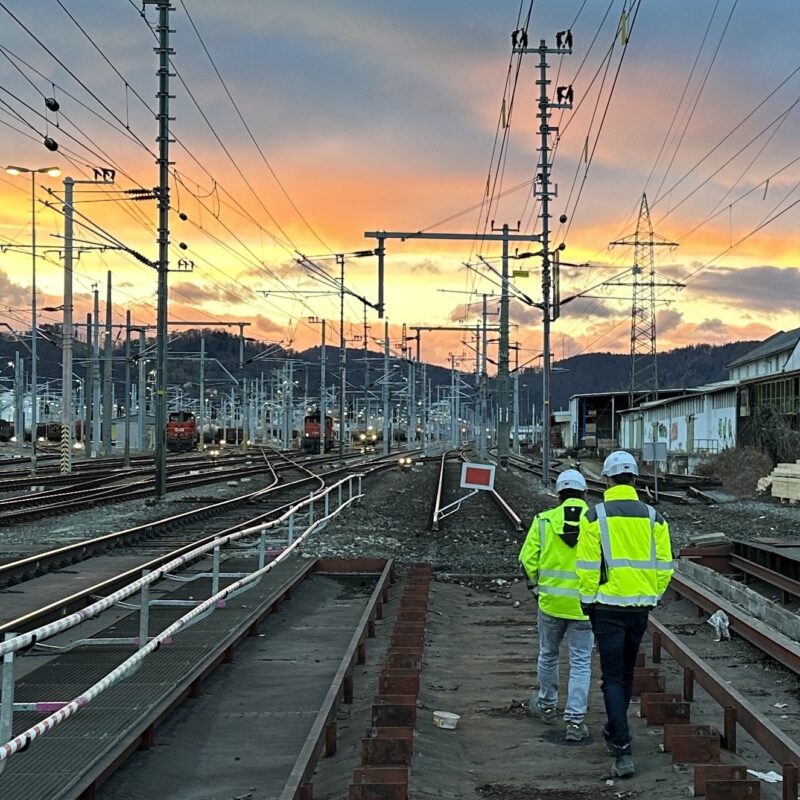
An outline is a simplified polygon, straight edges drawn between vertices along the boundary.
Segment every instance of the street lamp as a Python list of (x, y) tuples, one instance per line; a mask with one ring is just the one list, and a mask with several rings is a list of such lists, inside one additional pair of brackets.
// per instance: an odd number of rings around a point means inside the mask
[[(31, 175), (31, 203), (32, 225), (32, 296), (31, 317), (32, 321), (31, 334), (32, 339), (31, 350), (32, 363), (31, 376), (32, 393), (31, 432), (32, 455), (31, 460), (31, 474), (35, 475), (36, 467), (38, 414), (37, 381), (37, 309), (36, 286), (36, 272), (35, 175), (40, 174), (45, 174), (51, 177), (58, 177), (62, 171), (57, 167), (46, 167), (35, 169), (17, 166), (7, 166), (6, 171), (8, 175), (17, 176), (27, 173)], [(24, 439), (24, 429), (22, 433)]]

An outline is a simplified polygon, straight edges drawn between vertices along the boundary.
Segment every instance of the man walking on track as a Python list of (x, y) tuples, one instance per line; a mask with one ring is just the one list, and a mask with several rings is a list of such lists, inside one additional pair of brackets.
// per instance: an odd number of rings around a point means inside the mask
[(538, 599), (539, 654), (538, 659), (539, 692), (529, 702), (530, 714), (551, 725), (556, 721), (559, 675), (559, 657), (561, 642), (566, 636), (570, 664), (567, 702), (564, 711), (565, 739), (574, 743), (588, 738), (589, 732), (585, 721), (590, 681), (590, 666), (593, 637), (588, 617), (581, 609), (575, 563), (581, 516), (587, 511), (585, 478), (576, 470), (566, 470), (559, 475), (556, 484), (560, 505), (535, 517), (520, 553), (519, 559)]
[(607, 484), (603, 501), (588, 511), (581, 520), (576, 563), (582, 607), (589, 616), (598, 647), (602, 676), (601, 684), (607, 717), (603, 733), (613, 759), (611, 771), (613, 776), (628, 777), (635, 773), (627, 715), (632, 692), (634, 668), (640, 643), (647, 626), (649, 610), (655, 606), (668, 586), (673, 570), (669, 529), (665, 520), (654, 508), (640, 501), (634, 485), (639, 468), (632, 454), (616, 450), (605, 459), (602, 472)]

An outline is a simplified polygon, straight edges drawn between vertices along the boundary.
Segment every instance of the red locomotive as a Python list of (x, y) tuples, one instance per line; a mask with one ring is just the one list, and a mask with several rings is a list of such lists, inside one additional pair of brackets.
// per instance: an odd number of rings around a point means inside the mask
[[(311, 453), (320, 453), (320, 413), (317, 411), (307, 415), (304, 419), (304, 430), (302, 442), (302, 448), (304, 452)], [(326, 415), (325, 422), (325, 431), (324, 452), (332, 451), (334, 442), (333, 435), (333, 421), (332, 417)]]
[(187, 452), (195, 449), (199, 440), (198, 427), (194, 413), (184, 411), (178, 411), (169, 413), (166, 430), (166, 445), (168, 450), (174, 452)]

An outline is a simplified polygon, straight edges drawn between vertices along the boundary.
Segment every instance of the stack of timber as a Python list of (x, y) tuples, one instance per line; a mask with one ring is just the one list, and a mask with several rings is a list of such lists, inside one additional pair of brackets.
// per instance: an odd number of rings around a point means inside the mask
[(794, 463), (779, 463), (771, 474), (772, 482), (771, 484), (772, 496), (793, 504), (800, 502), (800, 459)]

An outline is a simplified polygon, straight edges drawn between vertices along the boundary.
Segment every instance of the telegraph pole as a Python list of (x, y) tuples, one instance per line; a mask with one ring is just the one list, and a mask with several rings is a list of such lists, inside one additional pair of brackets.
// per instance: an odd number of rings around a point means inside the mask
[(390, 360), (389, 323), (385, 319), (384, 326), (384, 364), (382, 388), (383, 422), (382, 428), (383, 434), (383, 444), (382, 453), (384, 456), (389, 454), (390, 450), (390, 443), (389, 438), (391, 434), (391, 430), (388, 417), (389, 413), (389, 382)]
[[(62, 335), (62, 398), (60, 452), (60, 472), (65, 473), (72, 472), (72, 428), (73, 424), (72, 403), (72, 378), (73, 344), (72, 330), (73, 322), (73, 196), (74, 182), (71, 177), (65, 177), (64, 182), (64, 292)], [(85, 442), (85, 423), (83, 437)]]
[(159, 66), (157, 73), (159, 80), (158, 97), (158, 137), (159, 153), (157, 161), (159, 168), (158, 205), (158, 283), (157, 294), (155, 412), (155, 499), (163, 499), (166, 493), (166, 420), (167, 382), (167, 324), (169, 248), (169, 144), (170, 56), (173, 52), (170, 48), (169, 12), (173, 9), (169, 0), (142, 0), (145, 4), (156, 5), (158, 9), (158, 21), (157, 25)]
[(325, 450), (326, 418), (327, 413), (326, 394), (327, 390), (326, 383), (326, 320), (321, 318), (321, 346), (320, 369), (320, 403), (319, 407), (320, 419), (320, 455), (325, 455)]
[(136, 447), (140, 451), (144, 449), (146, 420), (147, 416), (146, 411), (146, 360), (145, 356), (146, 344), (146, 333), (144, 328), (139, 328), (139, 339), (137, 365), (138, 369), (137, 378), (137, 396), (138, 402)]
[(112, 273), (108, 270), (107, 275), (106, 321), (104, 341), (102, 399), (102, 439), (104, 455), (111, 456), (112, 452), (111, 443), (112, 390), (112, 294)]
[(502, 231), (502, 273), (501, 283), (499, 349), (497, 379), (497, 411), (498, 415), (497, 430), (497, 442), (498, 462), (501, 467), (506, 468), (508, 464), (510, 431), (509, 372), (509, 235), (510, 229), (507, 223), (500, 228), (492, 229)]
[(124, 438), (124, 459), (123, 464), (126, 468), (130, 466), (130, 418), (132, 406), (131, 399), (131, 316), (130, 308), (126, 312), (125, 360), (125, 371), (124, 380), (125, 390), (124, 399), (125, 415)]
[[(539, 161), (534, 189), (534, 197), (540, 200), (542, 275), (543, 357), (542, 464), (543, 468), (542, 481), (545, 488), (549, 488), (550, 480), (551, 376), (551, 360), (550, 323), (559, 317), (560, 301), (558, 294), (558, 273), (552, 271), (550, 246), (549, 203), (551, 197), (557, 196), (557, 185), (550, 186), (550, 135), (558, 130), (550, 126), (549, 121), (552, 109), (572, 110), (572, 86), (558, 86), (556, 103), (551, 102), (548, 96), (547, 88), (550, 82), (547, 76), (547, 54), (566, 55), (573, 53), (571, 47), (548, 48), (544, 39), (540, 41), (538, 48), (514, 48), (515, 53), (538, 53), (539, 79), (535, 82), (539, 87), (538, 113), (540, 141), (539, 150)], [(566, 216), (562, 216), (562, 222), (566, 222)]]
[(339, 409), (340, 424), (339, 439), (339, 458), (343, 458), (344, 452), (346, 401), (346, 343), (344, 327), (345, 267), (345, 258), (343, 254), (337, 254), (336, 259), (340, 269), (340, 386)]
[(205, 339), (201, 335), (200, 342), (200, 364), (199, 387), (199, 404), (198, 408), (199, 426), (199, 445), (200, 451), (205, 451), (205, 445), (204, 431), (205, 427)]
[(92, 370), (92, 434), (91, 457), (94, 458), (98, 456), (101, 436), (101, 391), (99, 349), (99, 290), (97, 284), (93, 284), (93, 299), (94, 297), (92, 328), (91, 334), (92, 346), (91, 366)]

